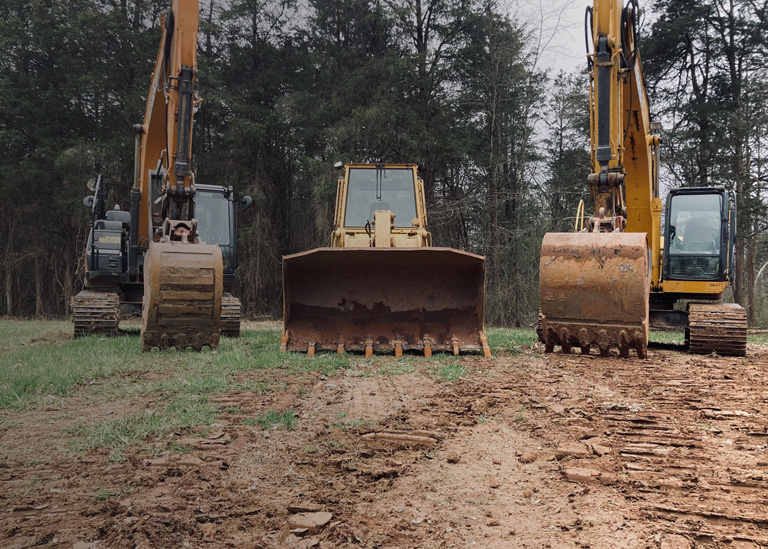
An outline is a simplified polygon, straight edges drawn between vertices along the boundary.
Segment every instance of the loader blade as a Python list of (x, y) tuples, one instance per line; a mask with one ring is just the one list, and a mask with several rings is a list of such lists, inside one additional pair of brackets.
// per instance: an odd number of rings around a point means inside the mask
[(141, 333), (142, 347), (145, 352), (155, 347), (162, 349), (171, 348), (185, 349), (189, 347), (199, 351), (204, 345), (214, 349), (219, 345), (223, 286), (223, 265), (221, 251), (218, 245), (192, 244), (175, 242), (152, 242), (145, 256), (144, 269), (144, 286), (143, 319)]
[(364, 351), (369, 355), (376, 351), (400, 354), (404, 350), (418, 350), (429, 356), (433, 350), (451, 352), (480, 351), (490, 357), (484, 330), (484, 257), (447, 248), (320, 248), (283, 258), (284, 329), (280, 349), (307, 352), (314, 355), (315, 350)]
[(649, 257), (645, 233), (547, 233), (542, 242), (540, 264), (540, 300), (543, 341), (547, 352), (551, 352), (557, 343), (567, 354), (573, 345), (581, 347), (582, 353), (589, 353), (591, 346), (597, 346), (602, 356), (608, 355), (611, 347), (618, 347), (621, 356), (628, 356), (630, 348), (634, 348), (642, 359), (646, 356), (648, 339), (650, 278)]

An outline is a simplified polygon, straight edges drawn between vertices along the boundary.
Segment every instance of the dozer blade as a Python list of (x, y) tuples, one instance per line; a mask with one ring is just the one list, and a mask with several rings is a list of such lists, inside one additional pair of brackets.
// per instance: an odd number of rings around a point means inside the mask
[(217, 245), (191, 244), (173, 241), (164, 243), (152, 242), (145, 256), (143, 319), (141, 337), (143, 350), (147, 351), (154, 347), (184, 349), (189, 347), (199, 351), (204, 345), (214, 349), (219, 345), (223, 286), (223, 267), (221, 251)]
[(597, 346), (602, 356), (608, 356), (611, 347), (618, 347), (621, 357), (628, 357), (630, 348), (636, 349), (640, 358), (646, 358), (648, 340), (650, 275), (648, 250), (645, 233), (549, 233), (544, 236), (541, 249), (540, 270), (540, 299), (543, 338), (547, 352), (552, 352), (555, 345), (561, 345), (563, 352), (568, 353), (573, 345), (581, 347), (582, 353), (589, 353), (591, 346)]
[(480, 351), (490, 357), (490, 352), (484, 332), (484, 257), (470, 253), (446, 248), (321, 248), (283, 257), (284, 329), (280, 349), (313, 353), (317, 350), (330, 350), (342, 353), (346, 350), (365, 351), (367, 357), (374, 352), (393, 352), (398, 356), (405, 350), (417, 350), (430, 357), (433, 350), (453, 352)]

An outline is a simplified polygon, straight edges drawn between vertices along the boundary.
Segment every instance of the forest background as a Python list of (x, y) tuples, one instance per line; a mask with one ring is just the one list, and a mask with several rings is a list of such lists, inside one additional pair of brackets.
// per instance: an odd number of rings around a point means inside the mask
[[(240, 214), (240, 265), (236, 290), (251, 317), (281, 316), (281, 256), (328, 244), (337, 182), (333, 162), (403, 162), (423, 164), (430, 226), (436, 244), (484, 254), (487, 261), (486, 322), (493, 325), (527, 325), (534, 321), (538, 305), (538, 257), (543, 233), (572, 229), (577, 203), (586, 193), (590, 161), (586, 57), (582, 69), (557, 73), (542, 61), (547, 31), (556, 31), (557, 12), (533, 25), (517, 15), (516, 6), (485, 0), (201, 0), (198, 93), (204, 100), (196, 114), (194, 166), (198, 182), (232, 186), (254, 198), (254, 206)], [(70, 298), (82, 287), (83, 253), (90, 215), (82, 204), (87, 180), (100, 173), (111, 184), (112, 200), (126, 208), (133, 179), (133, 124), (140, 123), (160, 35), (159, 20), (170, 0), (0, 0), (0, 315), (19, 317), (58, 317), (68, 315)], [(658, 0), (643, 3), (640, 45), (653, 117), (662, 122), (663, 187), (721, 185), (738, 193), (737, 277), (732, 298), (748, 308), (751, 325), (768, 325), (762, 266), (768, 261), (766, 186), (768, 179), (768, 0)], [(580, 38), (572, 49), (585, 48)]]

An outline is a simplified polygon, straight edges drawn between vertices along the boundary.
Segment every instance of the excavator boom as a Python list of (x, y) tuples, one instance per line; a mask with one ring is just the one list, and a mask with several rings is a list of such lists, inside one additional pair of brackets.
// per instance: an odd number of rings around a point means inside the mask
[(196, 189), (191, 168), (191, 154), (194, 104), (197, 100), (195, 90), (197, 41), (199, 18), (199, 0), (173, 0), (171, 8), (162, 21), (163, 32), (148, 97), (144, 123), (137, 127), (137, 174), (135, 187), (141, 192), (142, 227), (146, 227), (146, 235), (139, 234), (149, 245), (144, 257), (144, 290), (141, 337), (143, 349), (177, 347), (199, 349), (204, 346), (217, 347), (220, 339), (223, 284), (223, 263), (221, 249), (215, 244), (203, 244), (198, 237), (195, 215), (195, 199)]

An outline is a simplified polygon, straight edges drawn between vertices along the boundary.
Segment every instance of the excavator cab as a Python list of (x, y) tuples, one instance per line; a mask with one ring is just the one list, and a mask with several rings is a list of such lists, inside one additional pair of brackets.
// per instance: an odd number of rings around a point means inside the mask
[(723, 282), (728, 281), (733, 268), (733, 257), (729, 252), (733, 247), (735, 228), (734, 201), (724, 187), (708, 188), (683, 188), (670, 191), (667, 204), (664, 259), (664, 280), (685, 281), (704, 281)]
[(195, 208), (195, 216), (198, 222), (198, 232), (201, 242), (208, 244), (216, 244), (221, 248), (223, 260), (224, 284), (228, 286), (234, 283), (234, 272), (237, 267), (237, 242), (236, 235), (238, 203), (242, 204), (245, 209), (250, 205), (251, 201), (250, 197), (237, 195), (231, 187), (197, 184), (197, 190)]

